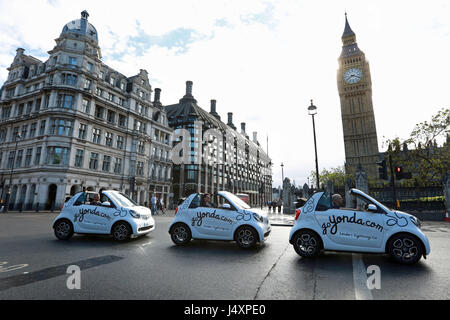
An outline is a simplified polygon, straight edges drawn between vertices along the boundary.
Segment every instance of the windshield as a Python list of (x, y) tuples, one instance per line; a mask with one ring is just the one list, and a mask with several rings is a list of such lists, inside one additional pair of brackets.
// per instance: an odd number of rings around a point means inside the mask
[(122, 193), (115, 192), (111, 192), (110, 195), (121, 207), (130, 207), (137, 206), (136, 202), (135, 202), (126, 195)]
[(238, 197), (235, 195), (231, 193), (227, 192), (225, 193), (224, 191), (224, 193), (228, 199), (232, 202), (237, 206), (242, 209), (250, 209), (251, 207), (246, 203)]

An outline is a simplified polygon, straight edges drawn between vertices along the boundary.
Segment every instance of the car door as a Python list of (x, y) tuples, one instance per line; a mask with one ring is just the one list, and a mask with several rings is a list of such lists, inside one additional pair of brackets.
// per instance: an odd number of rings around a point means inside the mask
[(189, 208), (189, 212), (191, 219), (191, 226), (198, 235), (202, 238), (215, 238), (217, 235), (217, 222), (215, 218), (217, 209), (215, 205), (211, 206), (206, 206), (203, 200), (204, 194), (198, 194), (192, 201)]
[(377, 248), (381, 247), (384, 233), (384, 214), (367, 210), (369, 203), (367, 199), (362, 199), (363, 205), (358, 208), (334, 208), (331, 203), (331, 195), (328, 193), (324, 193), (318, 203), (315, 214), (317, 221), (321, 227), (323, 236), (326, 236), (331, 242), (339, 246), (356, 247), (362, 250), (365, 248)]
[(217, 195), (217, 207), (210, 219), (215, 219), (209, 223), (214, 226), (215, 230), (214, 234), (218, 237), (223, 240), (233, 240), (233, 231), (236, 224), (236, 217), (238, 213), (234, 205), (221, 195)]

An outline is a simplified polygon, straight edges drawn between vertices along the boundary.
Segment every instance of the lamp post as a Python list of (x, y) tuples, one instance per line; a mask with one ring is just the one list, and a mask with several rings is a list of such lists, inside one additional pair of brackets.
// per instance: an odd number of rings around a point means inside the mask
[(312, 116), (313, 128), (314, 139), (315, 155), (316, 176), (317, 189), (319, 189), (319, 173), (318, 166), (317, 147), (316, 139), (315, 124), (314, 115), (318, 114), (317, 113), (317, 107), (313, 105), (313, 100), (311, 100), (311, 104), (308, 108), (308, 114)]
[(284, 173), (283, 168), (284, 170), (284, 165), (285, 164), (281, 163), (282, 175), (282, 190), (280, 196), (281, 201), (283, 199), (283, 195), (284, 181)]
[(15, 140), (16, 142), (14, 152), (14, 158), (12, 162), (9, 180), (8, 190), (6, 199), (5, 203), (4, 212), (8, 212), (10, 199), (11, 195), (12, 178), (15, 162), (15, 161), (17, 154), (17, 150), (19, 139), (21, 139), (21, 137), (19, 133), (16, 134)]

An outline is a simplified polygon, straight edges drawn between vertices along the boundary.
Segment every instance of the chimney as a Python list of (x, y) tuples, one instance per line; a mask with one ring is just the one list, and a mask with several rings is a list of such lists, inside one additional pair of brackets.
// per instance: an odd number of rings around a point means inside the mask
[(216, 114), (216, 100), (211, 100), (211, 108), (210, 113), (212, 114)]
[(193, 82), (191, 81), (186, 81), (186, 96), (192, 96), (192, 90)]
[(236, 128), (233, 123), (233, 114), (232, 112), (228, 112), (228, 121), (227, 125), (234, 129), (235, 131), (236, 129)]
[(257, 140), (257, 132), (253, 132), (253, 142), (255, 143), (259, 142)]
[(155, 88), (155, 91), (154, 102), (160, 102), (160, 95), (161, 89), (159, 88)]
[(244, 134), (246, 134), (245, 129), (246, 124), (247, 123), (243, 122), (241, 124), (241, 130), (242, 134), (246, 135)]
[(17, 55), (23, 55), (25, 50), (26, 49), (20, 48), (19, 47), (16, 51)]

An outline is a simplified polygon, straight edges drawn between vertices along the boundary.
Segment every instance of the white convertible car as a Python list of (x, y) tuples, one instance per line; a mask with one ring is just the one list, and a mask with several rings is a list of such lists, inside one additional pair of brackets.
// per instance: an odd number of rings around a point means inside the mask
[(321, 250), (373, 253), (387, 253), (397, 262), (405, 264), (413, 264), (430, 253), (430, 246), (428, 238), (420, 229), (420, 221), (415, 217), (406, 213), (389, 209), (362, 191), (355, 189), (350, 189), (350, 194), (358, 199), (358, 209), (346, 208), (337, 208), (333, 207), (331, 194), (327, 192), (317, 192), (296, 212), (295, 224), (291, 230), (289, 239), (295, 250), (301, 257), (313, 257), (318, 255)]
[(244, 248), (250, 248), (255, 246), (258, 242), (262, 243), (270, 234), (271, 228), (267, 213), (255, 208), (252, 208), (234, 194), (225, 191), (221, 191), (214, 195), (212, 201), (205, 200), (206, 195), (198, 193), (192, 194), (181, 204), (177, 207), (175, 218), (169, 227), (169, 231), (172, 241), (177, 245), (183, 245), (188, 243), (192, 239), (203, 239), (236, 241), (239, 247)]
[(74, 233), (87, 234), (110, 234), (118, 241), (123, 241), (127, 240), (131, 237), (135, 237), (147, 234), (155, 229), (155, 222), (148, 208), (139, 206), (124, 194), (120, 192), (111, 190), (103, 191), (102, 192), (98, 202), (95, 202), (95, 197), (99, 193), (89, 192), (81, 192), (76, 194), (69, 200), (64, 205), (60, 213), (53, 223), (54, 232), (56, 237), (61, 240), (66, 240), (71, 238)]

